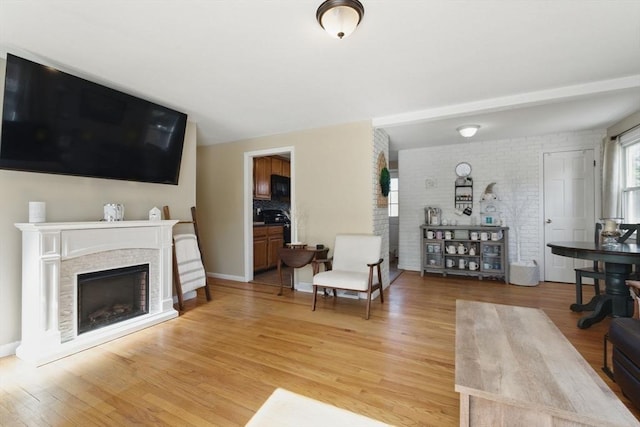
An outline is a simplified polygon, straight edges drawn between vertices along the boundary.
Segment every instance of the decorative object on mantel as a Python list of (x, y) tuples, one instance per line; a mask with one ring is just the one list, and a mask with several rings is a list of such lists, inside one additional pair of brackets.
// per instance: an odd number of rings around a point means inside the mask
[(377, 167), (379, 179), (378, 182), (381, 191), (377, 191), (377, 207), (381, 208), (388, 207), (388, 196), (390, 188), (390, 175), (387, 166), (386, 158), (384, 152), (380, 152), (377, 162)]
[(117, 221), (124, 221), (124, 204), (108, 203), (104, 205), (103, 209), (104, 211), (104, 216), (103, 220), (108, 222)]
[(29, 201), (29, 223), (41, 223), (46, 222), (46, 203), (41, 201)]
[(157, 207), (153, 207), (149, 212), (149, 220), (152, 221), (156, 221), (161, 220), (161, 211)]

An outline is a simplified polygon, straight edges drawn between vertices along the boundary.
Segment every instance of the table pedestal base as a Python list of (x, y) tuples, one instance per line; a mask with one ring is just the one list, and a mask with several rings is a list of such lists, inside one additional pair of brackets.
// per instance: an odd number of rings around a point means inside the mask
[(616, 317), (630, 317), (633, 311), (632, 302), (628, 288), (625, 281), (629, 276), (631, 272), (631, 265), (627, 264), (621, 264), (605, 262), (606, 282), (606, 294), (593, 297), (587, 304), (571, 304), (570, 309), (575, 312), (594, 311), (578, 320), (577, 326), (583, 330), (600, 321), (610, 314)]

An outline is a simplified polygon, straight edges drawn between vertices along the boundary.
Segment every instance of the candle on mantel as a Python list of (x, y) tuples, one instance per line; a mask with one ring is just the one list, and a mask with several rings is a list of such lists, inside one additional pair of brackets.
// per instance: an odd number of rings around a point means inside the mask
[(617, 229), (617, 224), (615, 220), (613, 220), (607, 219), (609, 220), (605, 220), (604, 229), (604, 231), (609, 232), (615, 232)]

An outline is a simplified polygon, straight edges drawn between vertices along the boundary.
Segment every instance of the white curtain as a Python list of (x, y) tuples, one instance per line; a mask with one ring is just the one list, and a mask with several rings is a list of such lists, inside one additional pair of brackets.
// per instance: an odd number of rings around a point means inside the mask
[(621, 152), (622, 150), (619, 137), (612, 140), (605, 141), (603, 157), (602, 196), (602, 218), (618, 218), (622, 217), (620, 186), (621, 184)]

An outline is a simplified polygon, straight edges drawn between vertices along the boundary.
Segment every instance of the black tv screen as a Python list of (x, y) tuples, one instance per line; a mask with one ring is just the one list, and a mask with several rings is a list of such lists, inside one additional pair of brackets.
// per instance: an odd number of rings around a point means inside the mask
[(9, 54), (7, 58), (0, 146), (0, 168), (5, 169), (178, 185), (178, 181), (186, 126), (187, 115), (171, 109), (40, 64)]

